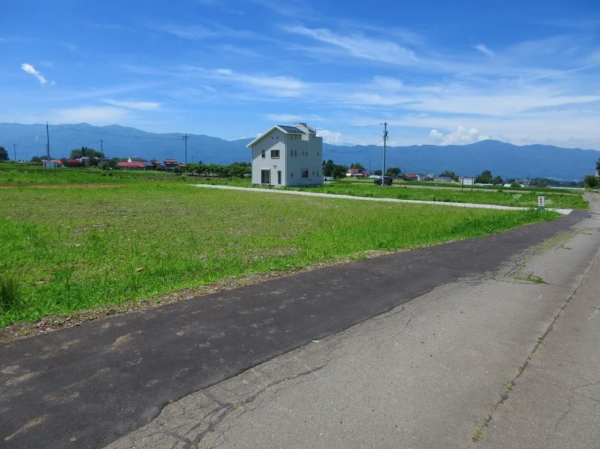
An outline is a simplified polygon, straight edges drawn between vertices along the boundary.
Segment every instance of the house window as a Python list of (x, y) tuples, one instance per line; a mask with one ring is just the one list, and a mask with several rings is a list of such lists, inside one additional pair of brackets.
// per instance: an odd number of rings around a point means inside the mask
[(309, 171), (307, 170), (302, 170), (302, 178), (308, 178), (309, 176)]
[(280, 157), (280, 150), (271, 150), (271, 158), (274, 159), (279, 159)]
[(262, 158), (266, 158), (266, 150), (262, 150), (261, 152), (261, 156)]
[(293, 155), (297, 157), (297, 150), (294, 150), (294, 152), (295, 154)]
[(290, 150), (290, 156), (293, 156), (293, 150)]

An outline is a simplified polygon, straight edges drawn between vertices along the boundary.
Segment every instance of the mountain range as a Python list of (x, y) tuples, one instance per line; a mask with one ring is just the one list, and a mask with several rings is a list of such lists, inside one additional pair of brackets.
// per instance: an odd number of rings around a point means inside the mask
[[(395, 146), (387, 148), (386, 166), (400, 167), (404, 173), (439, 173), (449, 170), (461, 175), (474, 176), (487, 169), (505, 178), (527, 178), (542, 177), (566, 180), (580, 180), (587, 174), (594, 173), (596, 161), (600, 158), (600, 151), (562, 148), (548, 145), (532, 145), (520, 146), (493, 140), (486, 140), (472, 144), (440, 146), (432, 145)], [(82, 123), (49, 126), (51, 157), (56, 158), (68, 157), (72, 149), (86, 147), (104, 151), (107, 157), (139, 157), (162, 160), (172, 158), (183, 161), (185, 157), (183, 133), (158, 134), (116, 125), (100, 127)], [(250, 161), (250, 151), (246, 146), (253, 138), (230, 141), (205, 135), (189, 134), (187, 142), (188, 150), (188, 162), (199, 162), (221, 164)], [(34, 156), (44, 156), (46, 152), (46, 125), (37, 124), (27, 125), (11, 123), (0, 123), (0, 146), (6, 147), (12, 160), (15, 144), (17, 160), (29, 160)], [(358, 161), (369, 170), (381, 169), (382, 159), (382, 146), (340, 146), (324, 144), (324, 159), (331, 159), (338, 164), (350, 164)]]

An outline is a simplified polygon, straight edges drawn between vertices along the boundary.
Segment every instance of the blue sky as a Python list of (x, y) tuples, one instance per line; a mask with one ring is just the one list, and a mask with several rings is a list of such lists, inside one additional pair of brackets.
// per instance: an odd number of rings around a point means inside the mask
[(254, 136), (274, 125), (305, 121), (317, 128), (329, 144), (379, 144), (382, 121), (388, 121), (391, 144), (471, 143), (488, 137), (517, 144), (546, 143), (562, 146), (600, 149), (600, 5), (597, 0), (412, 1), (352, 2), (337, 0), (275, 0), (79, 1), (6, 0), (0, 3), (0, 122), (119, 124), (156, 132), (189, 132), (231, 139)]

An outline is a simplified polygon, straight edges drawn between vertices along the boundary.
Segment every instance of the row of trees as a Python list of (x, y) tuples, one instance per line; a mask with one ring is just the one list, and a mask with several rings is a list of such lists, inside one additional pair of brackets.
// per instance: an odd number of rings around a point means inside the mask
[(499, 176), (493, 177), (492, 172), (489, 170), (484, 170), (482, 173), (475, 178), (475, 183), (486, 184), (500, 185), (504, 183), (503, 179)]
[[(594, 175), (587, 175), (584, 180), (584, 183), (585, 187), (593, 189), (600, 189), (600, 178)], [(600, 159), (599, 159), (596, 164), (596, 174), (600, 174)]]
[(180, 169), (175, 172), (185, 172), (198, 175), (205, 176), (234, 177), (242, 178), (251, 174), (251, 163), (247, 162), (236, 162), (228, 165), (208, 164), (200, 163), (194, 164), (189, 164), (185, 167), (177, 167)]

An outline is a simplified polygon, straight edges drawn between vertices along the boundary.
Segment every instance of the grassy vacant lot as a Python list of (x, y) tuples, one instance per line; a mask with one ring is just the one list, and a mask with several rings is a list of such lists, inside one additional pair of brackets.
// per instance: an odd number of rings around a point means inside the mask
[(0, 327), (14, 322), (37, 319), (47, 314), (65, 314), (81, 309), (139, 299), (185, 287), (195, 287), (228, 277), (273, 270), (292, 270), (322, 261), (334, 261), (346, 257), (361, 258), (366, 250), (394, 250), (483, 235), (537, 221), (554, 219), (557, 214), (532, 211), (498, 211), (381, 203), (351, 203), (345, 200), (264, 194), (259, 192), (220, 191), (193, 188), (178, 182), (145, 182), (95, 188), (75, 188), (68, 186), (49, 188), (4, 188), (0, 193)]
[(9, 186), (56, 185), (82, 184), (95, 183), (119, 184), (146, 181), (153, 178), (169, 180), (176, 179), (186, 179), (167, 172), (145, 171), (127, 171), (123, 170), (105, 171), (96, 168), (92, 169), (82, 168), (73, 168), (45, 169), (40, 166), (33, 165), (0, 163), (0, 186)]
[[(538, 192), (521, 192), (473, 191), (448, 190), (444, 189), (437, 190), (395, 187), (391, 186), (383, 188), (372, 184), (359, 184), (336, 183), (310, 189), (311, 192), (316, 192), (345, 195), (416, 200), (465, 203), (486, 204), (525, 207), (537, 207)], [(586, 209), (588, 204), (583, 199), (581, 193), (572, 195), (556, 194), (543, 192), (546, 199), (546, 207), (551, 208)]]

